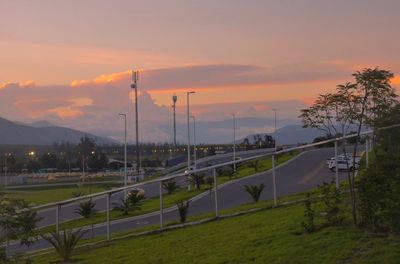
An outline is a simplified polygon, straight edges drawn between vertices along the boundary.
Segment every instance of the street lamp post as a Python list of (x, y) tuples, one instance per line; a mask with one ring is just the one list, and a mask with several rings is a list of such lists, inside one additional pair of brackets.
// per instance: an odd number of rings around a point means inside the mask
[(136, 133), (136, 163), (137, 163), (136, 167), (137, 173), (139, 173), (140, 167), (140, 156), (139, 141), (139, 137), (138, 118), (138, 105), (137, 94), (138, 84), (137, 86), (139, 72), (137, 71), (132, 71), (132, 81), (131, 88), (135, 90), (135, 113)]
[[(191, 92), (187, 92), (187, 133), (188, 137), (187, 148), (187, 165), (188, 179), (190, 179), (190, 169), (191, 165), (190, 154), (191, 156), (190, 147), (190, 103), (189, 98), (190, 94), (194, 94), (196, 92), (192, 91), (189, 91)], [(191, 189), (191, 184), (189, 180), (188, 188), (189, 192)]]
[(197, 169), (197, 153), (196, 155), (197, 150), (196, 141), (196, 121), (195, 116), (190, 116), (193, 120), (194, 137), (194, 169)]
[[(122, 113), (118, 114), (124, 118), (124, 186), (126, 189), (127, 183), (127, 118), (126, 114)], [(124, 199), (126, 200), (127, 195), (127, 191), (125, 188), (124, 190)]]
[(176, 108), (177, 96), (175, 95), (172, 96), (173, 103), (172, 108), (173, 106), (173, 121), (174, 137), (174, 151), (176, 151)]
[(275, 150), (277, 146), (276, 131), (277, 133), (277, 110), (276, 108), (272, 108), (272, 110), (274, 113), (274, 127), (275, 143)]
[(5, 159), (4, 173), (5, 177), (5, 187), (7, 187), (8, 183), (8, 171), (7, 162), (9, 153), (5, 153), (4, 157)]
[(234, 165), (233, 163), (234, 167), (234, 172), (236, 172), (236, 121), (235, 114), (232, 114), (233, 120), (233, 155)]

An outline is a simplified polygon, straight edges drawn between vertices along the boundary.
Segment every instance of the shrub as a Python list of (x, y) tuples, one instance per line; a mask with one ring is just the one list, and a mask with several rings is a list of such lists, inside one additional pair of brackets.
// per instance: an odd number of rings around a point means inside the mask
[[(96, 215), (97, 211), (95, 208), (95, 202), (94, 204), (90, 198), (88, 201), (80, 203), (79, 208), (78, 207), (75, 211), (76, 214), (78, 214), (84, 218), (87, 219), (94, 217)], [(91, 225), (91, 229), (92, 237), (94, 236), (93, 227), (93, 222)]]
[(75, 230), (77, 231), (65, 230), (63, 231), (63, 235), (61, 235), (57, 232), (51, 232), (49, 236), (43, 235), (41, 235), (42, 238), (50, 243), (54, 248), (59, 257), (65, 262), (70, 262), (71, 260), (71, 256), (77, 244), (80, 240), (86, 233), (88, 231), (82, 231), (81, 229)]
[(177, 181), (171, 180), (167, 180), (169, 181), (166, 181), (162, 183), (163, 187), (167, 192), (168, 194), (172, 194), (173, 192), (179, 188), (179, 187), (176, 182)]
[(306, 199), (304, 202), (305, 209), (304, 213), (305, 221), (301, 223), (302, 227), (304, 228), (305, 232), (310, 233), (315, 231), (315, 227), (314, 220), (315, 212), (313, 208), (312, 207), (312, 203), (310, 199), (310, 194), (308, 193), (306, 193)]
[(257, 203), (259, 201), (261, 194), (265, 187), (264, 183), (259, 185), (246, 185), (244, 186), (247, 193), (249, 193), (255, 203)]
[(180, 222), (183, 223), (186, 221), (189, 209), (190, 201), (183, 202), (185, 201), (181, 201), (177, 203), (178, 210), (180, 218)]
[(321, 192), (323, 204), (324, 206), (325, 217), (329, 225), (336, 226), (342, 224), (344, 219), (343, 215), (341, 214), (340, 205), (341, 201), (340, 196), (340, 190), (336, 187), (334, 178), (330, 183), (328, 183), (324, 182), (323, 185), (319, 186)]

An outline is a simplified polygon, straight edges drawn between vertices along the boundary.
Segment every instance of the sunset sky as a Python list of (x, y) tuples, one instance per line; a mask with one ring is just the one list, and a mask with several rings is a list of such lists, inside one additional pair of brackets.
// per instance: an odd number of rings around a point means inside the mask
[[(229, 119), (233, 112), (240, 118), (255, 117), (269, 119), (273, 117), (272, 108), (278, 108), (279, 119), (297, 121), (299, 110), (311, 103), (318, 94), (333, 90), (337, 84), (352, 80), (351, 74), (365, 67), (379, 67), (393, 71), (396, 76), (400, 76), (399, 28), (400, 22), (400, 1), (396, 0), (257, 0), (247, 1), (229, 0), (133, 1), (129, 0), (107, 1), (80, 1), (44, 0), (38, 1), (0, 0), (0, 117), (15, 121), (26, 122), (41, 120), (118, 139), (122, 136), (121, 122), (117, 113), (126, 112), (133, 121), (133, 105), (130, 99), (130, 69), (141, 70), (139, 82), (140, 131), (142, 141), (171, 141), (170, 125), (172, 121), (171, 95), (178, 95), (178, 123), (185, 124), (186, 91), (197, 91), (191, 97), (192, 111), (200, 121), (209, 122)], [(270, 132), (272, 127), (262, 124), (256, 124), (241, 131), (239, 137), (251, 132)], [(400, 85), (400, 77), (392, 80), (395, 87)], [(130, 135), (133, 139), (133, 123), (129, 121)], [(183, 130), (179, 141), (185, 142)]]

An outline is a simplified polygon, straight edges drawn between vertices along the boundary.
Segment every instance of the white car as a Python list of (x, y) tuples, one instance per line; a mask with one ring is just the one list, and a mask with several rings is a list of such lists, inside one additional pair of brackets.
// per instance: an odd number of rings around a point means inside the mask
[(335, 159), (329, 161), (328, 167), (331, 171), (335, 171), (336, 169), (336, 165), (338, 168), (338, 170), (345, 170), (349, 169), (351, 171), (355, 169), (357, 170), (359, 168), (359, 164), (357, 161), (357, 157), (355, 163), (353, 163), (353, 158), (351, 158), (347, 157), (347, 161), (344, 157), (339, 158), (338, 156), (338, 160), (337, 163)]
[[(353, 157), (352, 153), (347, 153), (345, 154), (347, 155), (343, 154), (338, 155), (338, 160), (340, 161), (344, 161), (346, 158), (346, 156), (348, 160), (353, 161)], [(331, 158), (326, 160), (326, 163), (329, 167), (329, 164), (332, 162), (330, 161), (335, 161), (335, 157), (333, 157)], [(361, 159), (360, 157), (356, 156), (355, 162), (358, 164), (359, 164)]]

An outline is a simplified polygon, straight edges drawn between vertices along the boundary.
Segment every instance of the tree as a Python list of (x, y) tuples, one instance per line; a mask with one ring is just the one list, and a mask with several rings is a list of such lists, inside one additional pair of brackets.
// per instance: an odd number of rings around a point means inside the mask
[(94, 140), (85, 135), (84, 137), (80, 139), (80, 143), (78, 145), (78, 151), (82, 159), (82, 166), (83, 178), (85, 177), (84, 173), (85, 169), (87, 166), (87, 159), (92, 153), (95, 149), (96, 145)]
[(201, 186), (204, 182), (204, 179), (205, 175), (203, 174), (196, 173), (191, 175), (191, 179), (190, 179), (193, 183), (198, 191), (199, 189), (200, 191)]
[(189, 209), (190, 201), (183, 202), (185, 201), (181, 201), (177, 203), (178, 210), (180, 218), (180, 222), (183, 223), (186, 221)]
[[(90, 198), (88, 201), (80, 203), (79, 208), (78, 208), (74, 211), (81, 216), (86, 219), (89, 219), (95, 216), (97, 212), (97, 211), (95, 208), (95, 202), (94, 204)], [(91, 225), (92, 237), (94, 236), (93, 227), (93, 222)]]
[(172, 194), (173, 192), (179, 188), (179, 187), (176, 182), (175, 180), (167, 180), (169, 181), (164, 181), (162, 184), (164, 189), (166, 190), (168, 194)]
[(88, 231), (82, 231), (82, 229), (79, 229), (75, 231), (68, 230), (64, 230), (62, 236), (57, 232), (51, 232), (49, 236), (47, 235), (41, 235), (42, 238), (47, 241), (53, 246), (57, 253), (64, 263), (68, 263), (71, 262), (71, 257), (74, 250), (76, 246), (81, 239)]
[(39, 157), (39, 162), (42, 168), (56, 168), (58, 164), (58, 160), (57, 156), (51, 153), (46, 153)]
[(306, 193), (306, 198), (304, 201), (305, 210), (304, 213), (305, 221), (301, 223), (302, 226), (307, 233), (310, 233), (315, 231), (315, 225), (314, 221), (315, 211), (312, 207), (312, 201), (311, 203), (310, 193)]
[(28, 246), (32, 245), (36, 240), (36, 226), (38, 221), (41, 219), (37, 217), (37, 213), (31, 209), (31, 207), (24, 200), (18, 199), (12, 199), (4, 195), (0, 195), (0, 229), (3, 233), (6, 239), (6, 256), (8, 256), (9, 241), (16, 239), (20, 240), (20, 244)]
[[(343, 135), (347, 135), (350, 128), (355, 128), (356, 134), (356, 140), (353, 149), (353, 165), (355, 161), (360, 139), (360, 135), (363, 127), (372, 125), (395, 105), (397, 96), (389, 83), (394, 74), (388, 71), (377, 68), (372, 69), (368, 68), (353, 74), (355, 81), (354, 83), (347, 82), (336, 87), (336, 92), (320, 95), (315, 103), (307, 109), (302, 109), (299, 117), (302, 119), (304, 127), (313, 127), (318, 128), (331, 135), (335, 135), (339, 132)], [(351, 171), (348, 170), (348, 178), (352, 208), (353, 222), (357, 225), (357, 204), (355, 192), (355, 170)], [(346, 151), (345, 144), (342, 144), (344, 155), (346, 155)]]
[(259, 201), (261, 194), (265, 187), (264, 183), (259, 185), (244, 185), (246, 191), (252, 198), (255, 203), (257, 203)]

